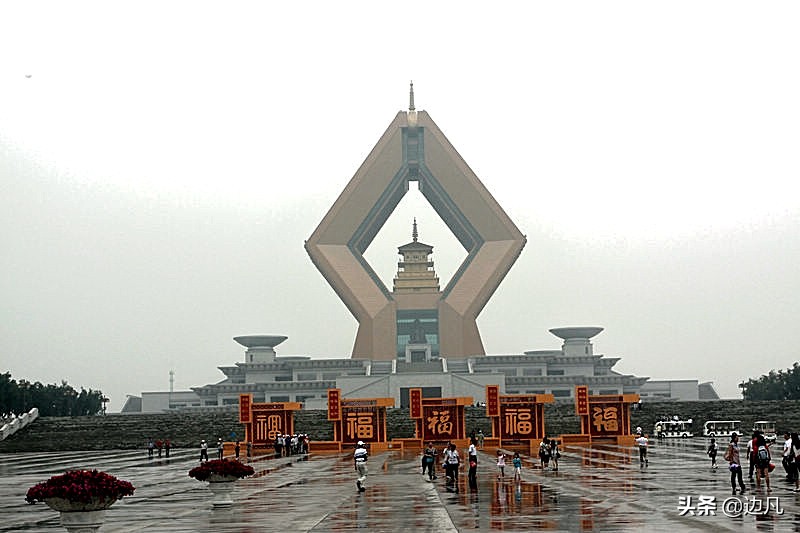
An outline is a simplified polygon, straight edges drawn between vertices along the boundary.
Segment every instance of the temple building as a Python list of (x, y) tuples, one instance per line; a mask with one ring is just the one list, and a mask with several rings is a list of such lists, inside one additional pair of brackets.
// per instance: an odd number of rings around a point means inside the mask
[[(439, 344), (439, 336), (436, 313), (432, 310), (422, 310), (410, 311), (401, 309), (397, 311), (397, 360), (407, 362), (424, 362), (438, 359), (440, 355)], [(398, 270), (394, 280), (393, 295), (431, 295), (435, 298), (440, 297), (439, 280), (435, 273), (431, 257), (433, 246), (419, 242), (416, 219), (414, 219), (412, 233), (412, 242), (399, 247), (398, 252), (403, 258), (398, 263)]]
[[(274, 348), (287, 338), (273, 335), (240, 336), (233, 339), (246, 348), (244, 361), (219, 368), (226, 378), (217, 383), (194, 387), (188, 391), (146, 392), (129, 398), (122, 412), (152, 412), (189, 408), (213, 409), (236, 405), (241, 393), (252, 393), (254, 402), (302, 402), (306, 408), (324, 408), (328, 388), (339, 388), (345, 398), (395, 398), (395, 405), (408, 406), (408, 389), (421, 387), (424, 397), (473, 397), (477, 403), (485, 400), (485, 385), (499, 385), (502, 394), (553, 394), (557, 401), (573, 401), (575, 385), (589, 385), (590, 394), (617, 394), (640, 393), (645, 397), (688, 400), (717, 397), (711, 386), (692, 380), (648, 382), (648, 378), (618, 373), (612, 369), (620, 358), (595, 355), (591, 339), (603, 330), (599, 327), (568, 327), (549, 330), (563, 341), (561, 348), (512, 354), (487, 355), (475, 320), (524, 248), (526, 239), (425, 111), (416, 111), (412, 84), (408, 111), (400, 111), (305, 244), (308, 256), (359, 323), (352, 352), (348, 358), (312, 358), (305, 355), (277, 356)], [(443, 288), (433, 266), (433, 246), (419, 241), (416, 219), (412, 223), (411, 242), (397, 247), (400, 258), (391, 291), (380, 279), (363, 255), (407, 191), (412, 180), (417, 182), (419, 190), (467, 252), (467, 256)]]
[[(573, 401), (575, 385), (588, 385), (592, 394), (625, 394), (639, 391), (648, 378), (618, 373), (612, 369), (619, 359), (595, 354), (591, 338), (604, 330), (599, 327), (570, 327), (549, 330), (563, 341), (560, 349), (532, 351), (516, 354), (480, 356), (455, 359), (439, 358), (426, 361), (376, 361), (350, 358), (324, 359), (307, 356), (277, 356), (275, 349), (287, 336), (258, 335), (235, 337), (235, 341), (246, 348), (243, 362), (218, 368), (226, 378), (215, 384), (193, 387), (191, 391), (169, 392), (143, 392), (141, 398), (131, 397), (129, 412), (157, 412), (173, 409), (196, 408), (213, 408), (237, 405), (240, 393), (253, 393), (255, 402), (302, 402), (306, 408), (325, 408), (327, 388), (341, 388), (343, 397), (355, 398), (394, 397), (396, 406), (408, 406), (408, 389), (421, 386), (424, 397), (451, 397), (472, 396), (476, 402), (485, 401), (485, 385), (498, 384), (503, 394), (553, 394), (557, 401)], [(680, 399), (697, 399), (696, 392), (694, 396)]]

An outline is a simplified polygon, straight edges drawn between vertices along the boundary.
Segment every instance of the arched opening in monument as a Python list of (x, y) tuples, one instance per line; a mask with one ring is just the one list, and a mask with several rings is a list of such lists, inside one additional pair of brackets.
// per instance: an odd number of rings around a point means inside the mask
[(398, 273), (398, 264), (402, 259), (398, 252), (398, 248), (412, 241), (412, 228), (416, 219), (419, 242), (432, 246), (433, 250), (430, 258), (439, 281), (440, 290), (443, 290), (467, 256), (467, 252), (420, 191), (416, 181), (411, 181), (407, 192), (364, 253), (364, 257), (389, 291), (393, 290), (394, 280)]

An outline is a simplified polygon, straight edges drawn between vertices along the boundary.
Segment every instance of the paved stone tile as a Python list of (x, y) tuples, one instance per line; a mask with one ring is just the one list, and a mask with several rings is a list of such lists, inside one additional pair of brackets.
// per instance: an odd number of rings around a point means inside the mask
[[(558, 472), (536, 470), (526, 463), (521, 481), (515, 482), (510, 464), (503, 479), (499, 479), (492, 455), (480, 454), (478, 491), (470, 491), (463, 471), (456, 490), (446, 487), (442, 477), (430, 483), (421, 476), (418, 453), (386, 453), (370, 458), (366, 493), (357, 492), (351, 458), (342, 456), (299, 457), (254, 461), (258, 475), (236, 483), (234, 507), (212, 510), (210, 490), (186, 474), (198, 462), (194, 451), (175, 450), (172, 458), (148, 460), (141, 452), (117, 451), (112, 452), (9, 454), (0, 457), (0, 531), (62, 532), (57, 513), (42, 504), (27, 505), (23, 497), (29, 486), (72, 468), (98, 468), (136, 485), (136, 493), (113, 505), (100, 532), (283, 532), (412, 531), (416, 532), (489, 531), (800, 531), (800, 494), (795, 495), (782, 480), (782, 469), (778, 464), (771, 494), (736, 496), (737, 502), (775, 504), (784, 511), (730, 518), (723, 513), (722, 504), (730, 496), (729, 473), (723, 464), (716, 472), (710, 469), (703, 438), (653, 444), (649, 466), (641, 469), (633, 449), (615, 447), (565, 448)], [(701, 496), (716, 497), (716, 516), (680, 516), (681, 497), (691, 497), (694, 506)]]

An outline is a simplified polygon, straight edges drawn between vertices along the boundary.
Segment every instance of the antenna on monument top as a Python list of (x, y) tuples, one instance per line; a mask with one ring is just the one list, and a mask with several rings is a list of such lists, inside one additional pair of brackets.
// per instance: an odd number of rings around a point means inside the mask
[(414, 98), (413, 79), (410, 83), (409, 104), (409, 109), (407, 115), (408, 125), (413, 128), (417, 126), (417, 113), (415, 109)]

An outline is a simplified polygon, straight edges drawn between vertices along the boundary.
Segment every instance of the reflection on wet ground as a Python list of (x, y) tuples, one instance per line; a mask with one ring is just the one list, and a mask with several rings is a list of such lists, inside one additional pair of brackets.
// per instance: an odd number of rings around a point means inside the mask
[(469, 489), (465, 471), (454, 486), (445, 485), (443, 473), (432, 483), (422, 476), (418, 453), (391, 452), (371, 457), (366, 492), (358, 493), (351, 457), (326, 455), (253, 461), (257, 476), (236, 482), (233, 508), (212, 509), (210, 490), (186, 474), (197, 462), (194, 452), (176, 450), (171, 459), (148, 459), (139, 451), (33, 454), (11, 454), (0, 457), (0, 531), (62, 531), (57, 513), (40, 504), (32, 506), (23, 502), (26, 489), (33, 484), (71, 468), (98, 468), (135, 484), (136, 494), (119, 502), (108, 511), (102, 532), (162, 531), (166, 532), (405, 531), (441, 532), (456, 531), (800, 531), (800, 494), (792, 493), (779, 464), (773, 473), (773, 493), (748, 491), (743, 497), (730, 495), (730, 475), (724, 464), (714, 471), (704, 453), (707, 443), (699, 438), (652, 444), (649, 466), (641, 466), (635, 450), (618, 446), (570, 447), (563, 449), (558, 471), (542, 471), (535, 462), (525, 461), (521, 479), (515, 480), (510, 465), (501, 479), (491, 454), (480, 452), (477, 490)]

